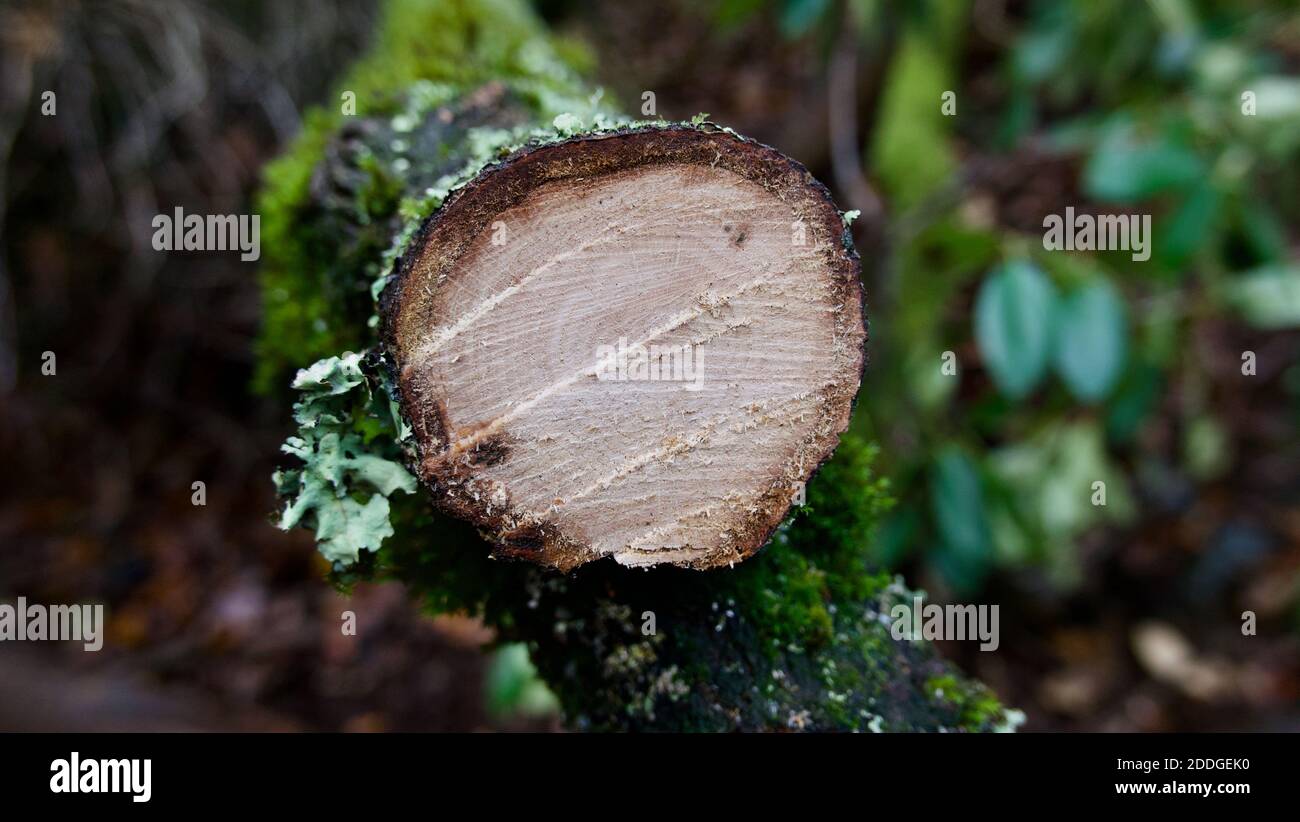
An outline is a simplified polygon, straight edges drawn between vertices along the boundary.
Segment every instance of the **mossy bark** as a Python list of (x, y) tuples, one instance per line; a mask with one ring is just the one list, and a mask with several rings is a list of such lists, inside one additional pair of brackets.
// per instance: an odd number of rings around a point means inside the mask
[[(336, 581), (344, 586), (359, 578), (399, 579), (433, 611), (480, 613), (505, 641), (524, 641), (573, 728), (609, 730), (992, 730), (1012, 725), (1009, 714), (985, 688), (958, 675), (927, 644), (892, 639), (887, 616), (892, 603), (912, 597), (898, 582), (868, 569), (873, 524), (889, 503), (887, 483), (871, 474), (874, 447), (850, 434), (808, 487), (807, 506), (796, 511), (759, 555), (735, 567), (704, 572), (672, 568), (633, 570), (601, 560), (568, 575), (523, 563), (490, 560), (488, 548), (469, 527), (435, 513), (423, 495), (392, 495), (392, 536), (350, 568), (336, 568)], [(269, 232), (264, 280), (268, 314), (262, 341), (260, 380), (267, 386), (287, 383), (290, 370), (324, 355), (374, 346), (372, 285), (435, 190), (515, 129), (549, 125), (559, 106), (588, 97), (558, 58), (548, 38), (522, 7), (500, 2), (403, 3), (390, 11), (386, 49), (420, 51), (425, 26), (458, 26), (462, 36), (479, 38), (508, 13), (506, 48), (530, 48), (534, 65), (520, 70), (493, 53), (447, 55), (457, 64), (455, 80), (433, 87), (417, 80), (452, 72), (437, 60), (395, 73), (387, 87), (374, 59), (354, 70), (372, 92), (355, 117), (317, 114), (294, 150), (271, 169), (261, 207)], [(371, 405), (355, 409), (354, 428), (368, 442), (393, 442), (397, 435)], [(390, 388), (377, 352), (367, 359), (370, 385), (377, 397)]]

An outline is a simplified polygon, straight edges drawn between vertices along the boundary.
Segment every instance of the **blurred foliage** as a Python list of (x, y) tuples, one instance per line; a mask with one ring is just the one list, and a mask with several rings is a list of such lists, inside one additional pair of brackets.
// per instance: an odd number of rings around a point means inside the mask
[[(1233, 467), (1228, 421), (1219, 419), (1207, 386), (1216, 378), (1196, 345), (1208, 322), (1240, 328), (1263, 349), (1270, 333), (1300, 327), (1300, 275), (1295, 230), (1300, 214), (1300, 79), (1295, 76), (1300, 9), (1282, 2), (1064, 0), (1013, 7), (998, 3), (776, 0), (768, 3), (728, 0), (719, 5), (722, 20), (770, 12), (788, 35), (831, 35), (851, 12), (864, 51), (893, 43), (863, 148), (868, 171), (886, 202), (889, 263), (869, 280), (873, 354), (855, 430), (883, 443), (882, 462), (900, 500), (875, 547), (876, 559), (892, 566), (917, 553), (957, 592), (972, 593), (998, 568), (1037, 568), (1064, 589), (1080, 579), (1078, 539), (1092, 528), (1132, 522), (1139, 486), (1159, 475), (1211, 482)], [(1128, 251), (1047, 251), (1038, 221), (1069, 206), (1081, 213), (1152, 215), (1151, 259), (1136, 262)], [(981, 190), (981, 170), (1013, 167), (1024, 158), (1058, 173), (1027, 218), (998, 213), (997, 194)], [(1179, 438), (1178, 454), (1154, 453), (1139, 440), (1156, 417)], [(1300, 417), (1299, 381), (1291, 364), (1289, 411)], [(956, 92), (956, 116), (944, 116), (940, 101), (946, 91)]]
[(537, 670), (530, 660), (527, 645), (523, 643), (510, 643), (500, 648), (494, 653), (485, 684), (487, 709), (492, 715), (499, 718), (507, 718), (515, 716), (538, 717), (558, 714), (559, 702), (538, 675)]

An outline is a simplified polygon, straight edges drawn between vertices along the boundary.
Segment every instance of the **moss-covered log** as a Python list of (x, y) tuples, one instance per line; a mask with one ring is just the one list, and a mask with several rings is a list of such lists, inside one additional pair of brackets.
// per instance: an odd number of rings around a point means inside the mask
[[(435, 612), (480, 613), (505, 641), (527, 642), (539, 671), (560, 699), (571, 726), (586, 729), (723, 730), (990, 730), (1012, 725), (1008, 712), (984, 688), (957, 675), (923, 643), (894, 640), (886, 616), (893, 601), (911, 598), (899, 582), (869, 570), (866, 558), (875, 520), (889, 504), (887, 483), (871, 474), (874, 447), (849, 434), (807, 488), (807, 503), (780, 525), (758, 555), (738, 565), (706, 571), (667, 567), (639, 571), (602, 559), (567, 574), (525, 562), (490, 559), (491, 549), (471, 526), (438, 513), (414, 482), (423, 455), (399, 400), (393, 353), (380, 344), (375, 300), (414, 247), (428, 252), (429, 224), (452, 193), (523, 144), (536, 146), (633, 127), (613, 119), (572, 75), (547, 37), (520, 6), (486, 2), (393, 4), (376, 55), (353, 70), (340, 89), (356, 93), (357, 115), (317, 114), (292, 152), (270, 169), (261, 208), (267, 232), (261, 379), (267, 387), (288, 380), (291, 369), (325, 357), (296, 376), (298, 433), (285, 446), (300, 461), (275, 477), (286, 502), (280, 525), (312, 527), (339, 584), (372, 577), (400, 579)], [(718, 127), (698, 122), (644, 127), (718, 135)], [(433, 39), (447, 46), (442, 54), (428, 48)]]

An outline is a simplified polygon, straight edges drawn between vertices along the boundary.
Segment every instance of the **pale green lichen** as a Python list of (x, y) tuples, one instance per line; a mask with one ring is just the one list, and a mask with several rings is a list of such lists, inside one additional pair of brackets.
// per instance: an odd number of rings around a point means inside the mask
[(300, 371), (292, 386), (303, 394), (293, 409), (299, 432), (286, 440), (281, 450), (301, 460), (301, 467), (276, 472), (273, 478), (279, 495), (287, 500), (277, 525), (284, 531), (300, 525), (314, 529), (320, 552), (338, 568), (357, 562), (361, 550), (376, 551), (385, 539), (393, 535), (388, 497), (398, 491), (414, 493), (417, 481), (396, 458), (396, 439), (404, 423), (388, 395), (373, 391), (368, 377), (362, 372), (362, 354), (347, 353), (326, 359)]

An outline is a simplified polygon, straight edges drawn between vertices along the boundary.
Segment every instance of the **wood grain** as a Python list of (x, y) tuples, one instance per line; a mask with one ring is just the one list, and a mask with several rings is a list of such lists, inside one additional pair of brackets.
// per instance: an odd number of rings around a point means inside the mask
[[(475, 523), (502, 553), (566, 569), (606, 555), (625, 565), (668, 563), (702, 569), (736, 562), (756, 553), (785, 515), (798, 488), (829, 455), (846, 427), (863, 368), (866, 333), (857, 259), (826, 191), (805, 169), (774, 150), (723, 131), (685, 127), (635, 129), (522, 150), (484, 172), (450, 198), (414, 239), (384, 297), (385, 336), (419, 448), (418, 473), (442, 508)], [(638, 355), (663, 370), (635, 368)], [(618, 350), (631, 354), (620, 372)]]

